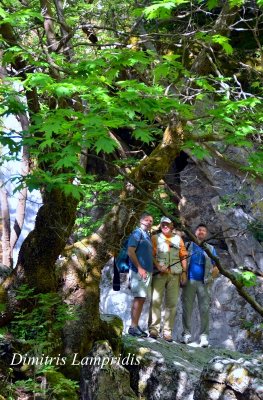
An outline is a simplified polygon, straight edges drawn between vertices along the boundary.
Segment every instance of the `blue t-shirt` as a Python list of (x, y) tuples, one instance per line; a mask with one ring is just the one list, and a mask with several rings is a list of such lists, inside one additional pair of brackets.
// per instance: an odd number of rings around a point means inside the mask
[[(128, 247), (133, 247), (137, 248), (136, 253), (136, 255), (140, 264), (146, 271), (151, 272), (153, 271), (153, 251), (151, 239), (148, 233), (139, 228), (136, 228), (132, 233), (129, 239), (128, 243)], [(129, 260), (130, 266), (130, 267), (134, 272), (138, 272), (136, 266), (131, 262), (133, 261)]]
[[(188, 280), (204, 281), (205, 269), (205, 261), (206, 259), (204, 250), (194, 243), (192, 243), (192, 253), (189, 264), (188, 271)], [(212, 252), (216, 257), (216, 253), (214, 247), (212, 248)], [(214, 264), (213, 260), (211, 260), (213, 265)]]

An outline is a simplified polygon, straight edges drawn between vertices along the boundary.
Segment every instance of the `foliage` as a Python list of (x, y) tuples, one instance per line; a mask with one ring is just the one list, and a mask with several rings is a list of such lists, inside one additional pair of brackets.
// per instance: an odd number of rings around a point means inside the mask
[[(35, 367), (34, 378), (30, 378), (9, 383), (5, 390), (9, 393), (8, 400), (14, 400), (17, 398), (17, 394), (22, 391), (24, 393), (31, 393), (44, 396), (46, 398), (50, 398), (58, 400), (77, 400), (78, 396), (77, 395), (78, 386), (77, 382), (65, 377), (64, 375), (57, 371), (57, 367), (51, 365), (45, 366)], [(48, 385), (45, 389), (42, 384), (41, 386), (41, 381), (45, 376), (47, 379)]]
[(257, 283), (257, 279), (256, 275), (252, 272), (248, 271), (239, 271), (237, 272), (236, 273), (236, 277), (239, 282), (244, 286), (247, 287), (251, 287), (256, 285)]
[(248, 226), (249, 231), (251, 231), (256, 239), (261, 242), (263, 242), (263, 222), (261, 221), (253, 221), (249, 223)]
[[(58, 353), (61, 346), (61, 330), (68, 321), (75, 319), (75, 314), (71, 308), (61, 301), (61, 297), (56, 293), (34, 294), (34, 290), (29, 288), (27, 285), (22, 285), (17, 290), (16, 299), (24, 303), (24, 309), (15, 313), (14, 319), (11, 323), (10, 330), (14, 337), (26, 346), (27, 351), (24, 355), (25, 361), (22, 368), (32, 369), (34, 373), (33, 376), (23, 380), (18, 380), (13, 383), (8, 384), (8, 390), (15, 395), (17, 389), (22, 389), (27, 392), (40, 393), (59, 399), (64, 399), (68, 398), (72, 399), (77, 398), (76, 393), (77, 383), (63, 376), (58, 370), (59, 362), (55, 365), (43, 364), (41, 358), (42, 356), (44, 360), (46, 355), (51, 356)], [(39, 382), (43, 376), (46, 376), (49, 384), (47, 389), (44, 389)], [(36, 358), (41, 361), (30, 364), (30, 359)], [(57, 358), (59, 359), (60, 353)]]
[[(6, 40), (1, 39), (4, 50), (2, 62), (6, 67), (18, 61), (26, 66), (25, 72), (10, 75), (1, 88), (1, 115), (18, 114), (28, 109), (24, 99), (28, 92), (36, 91), (39, 109), (31, 110), (31, 123), (29, 132), (2, 132), (0, 142), (9, 148), (13, 156), (18, 154), (19, 146), (29, 146), (32, 159), (36, 160), (36, 166), (27, 177), (20, 178), (19, 189), (25, 180), (30, 190), (41, 187), (49, 191), (56, 187), (80, 200), (85, 192), (85, 170), (80, 166), (79, 157), (83, 147), (98, 153), (111, 153), (118, 149), (118, 144), (110, 132), (125, 128), (135, 139), (148, 144), (158, 143), (163, 125), (169, 121), (169, 117), (175, 114), (183, 120), (190, 122), (186, 128), (190, 138), (185, 140), (184, 147), (201, 159), (209, 153), (198, 140), (203, 141), (202, 136), (210, 133), (213, 137), (211, 143), (219, 141), (230, 145), (251, 147), (251, 136), (262, 124), (262, 103), (260, 86), (252, 79), (250, 93), (245, 93), (240, 82), (225, 71), (218, 60), (221, 73), (197, 76), (191, 70), (192, 64), (191, 59), (185, 60), (186, 47), (191, 48), (193, 61), (202, 47), (212, 49), (215, 44), (222, 48), (222, 56), (239, 56), (229, 37), (220, 33), (211, 34), (208, 28), (218, 14), (217, 10), (210, 19), (202, 20), (199, 14), (220, 6), (217, 1), (200, 2), (196, 5), (192, 4), (192, 18), (190, 22), (197, 30), (184, 44), (176, 32), (177, 26), (163, 23), (159, 33), (165, 36), (161, 49), (157, 41), (155, 50), (140, 46), (140, 37), (136, 31), (129, 38), (129, 29), (136, 22), (138, 11), (134, 2), (123, 3), (123, 16), (126, 20), (126, 25), (118, 16), (119, 5), (116, 1), (99, 6), (97, 0), (88, 5), (84, 0), (65, 5), (63, 12), (70, 36), (68, 44), (72, 50), (73, 64), (62, 45), (60, 51), (48, 51), (40, 4), (35, 1), (27, 7), (4, 0), (0, 15), (2, 25), (8, 23), (18, 34), (17, 44), (11, 46)], [(161, 19), (175, 15), (185, 20), (184, 14), (191, 7), (188, 0), (164, 0), (140, 9), (148, 19)], [(248, 163), (243, 167), (252, 173), (261, 172), (262, 152), (258, 149), (248, 156)], [(98, 46), (89, 46), (83, 26), (91, 26), (91, 32), (97, 36)], [(106, 29), (93, 30), (91, 22), (95, 17), (100, 24), (107, 23)], [(180, 46), (175, 48), (167, 35), (171, 27)], [(239, 7), (243, 1), (231, 0), (230, 7)], [(60, 25), (54, 22), (53, 30), (59, 35)], [(194, 101), (203, 101), (201, 113)], [(152, 27), (146, 23), (145, 27), (151, 36)], [(164, 94), (167, 86), (177, 88)], [(110, 17), (114, 18), (115, 27), (111, 26)], [(18, 144), (14, 135), (22, 138)], [(122, 44), (116, 45), (117, 37)], [(192, 132), (199, 132), (193, 138)], [(102, 45), (112, 43), (111, 47)], [(240, 67), (236, 64), (237, 74)], [(115, 29), (120, 30), (119, 37)], [(77, 176), (78, 185), (74, 180)]]
[(161, 202), (161, 203), (166, 209), (170, 214), (176, 216), (178, 213), (177, 207), (171, 194), (169, 194), (165, 191), (165, 187), (161, 184), (153, 193), (153, 202), (150, 202), (147, 206), (147, 212), (149, 212), (153, 217), (154, 222), (154, 226), (158, 226), (160, 222), (160, 220), (163, 215), (158, 207), (154, 205), (154, 200)]
[(220, 198), (220, 201), (218, 205), (218, 210), (221, 211), (228, 210), (226, 209), (233, 208), (239, 206), (239, 207), (244, 205), (247, 203), (248, 199), (248, 195), (240, 191), (237, 193), (236, 193), (229, 195), (225, 195)]
[(35, 294), (33, 289), (29, 288), (28, 285), (21, 285), (16, 292), (16, 299), (24, 304), (24, 308), (15, 313), (14, 319), (11, 324), (11, 331), (15, 336), (18, 339), (30, 345), (33, 353), (38, 352), (40, 355), (42, 351), (52, 352), (61, 345), (60, 338), (60, 332), (67, 321), (75, 319), (74, 311), (61, 301), (61, 296), (57, 293), (41, 293)]
[[(100, 226), (102, 222), (102, 218), (105, 214), (105, 212), (110, 211), (113, 206), (115, 198), (122, 188), (122, 178), (116, 177), (120, 179), (110, 182), (101, 180), (99, 181), (95, 181), (90, 184), (86, 184), (84, 187), (85, 194), (82, 199), (79, 203), (78, 210), (78, 216), (76, 219), (76, 229), (75, 231), (76, 239), (79, 240), (90, 235)], [(103, 213), (100, 211), (103, 210)]]

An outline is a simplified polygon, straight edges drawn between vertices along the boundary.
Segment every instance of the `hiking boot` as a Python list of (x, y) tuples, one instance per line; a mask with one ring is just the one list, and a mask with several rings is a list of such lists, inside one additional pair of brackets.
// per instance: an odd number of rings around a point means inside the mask
[(158, 333), (155, 331), (150, 331), (149, 336), (150, 337), (154, 339), (157, 339), (158, 337)]
[(148, 334), (139, 327), (141, 326), (138, 326), (138, 328), (142, 335), (142, 337), (148, 337)]
[(191, 338), (191, 334), (187, 333), (183, 335), (181, 342), (185, 344), (187, 344), (191, 342), (192, 341)]
[(169, 333), (164, 333), (163, 335), (163, 339), (168, 342), (172, 342), (173, 340), (172, 335)]
[(136, 337), (147, 337), (148, 335), (144, 332), (137, 326), (138, 327), (130, 327), (128, 331), (128, 335), (129, 334)]
[(208, 337), (206, 334), (202, 334), (201, 336), (200, 334), (200, 347), (208, 347), (209, 344)]

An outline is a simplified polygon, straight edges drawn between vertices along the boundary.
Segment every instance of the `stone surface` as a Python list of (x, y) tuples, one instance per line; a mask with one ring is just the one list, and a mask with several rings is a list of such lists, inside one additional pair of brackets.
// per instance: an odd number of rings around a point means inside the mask
[(86, 356), (88, 357), (86, 361), (87, 365), (82, 367), (80, 388), (81, 386), (81, 400), (134, 400), (138, 398), (130, 387), (130, 377), (128, 372), (121, 363), (122, 361), (116, 356), (114, 360), (114, 355), (111, 348), (107, 342), (97, 342), (91, 352)]
[[(245, 395), (249, 395), (248, 400), (258, 400), (262, 397), (258, 397), (262, 390), (262, 360), (260, 355), (251, 358), (241, 353), (215, 348), (209, 348), (205, 349), (177, 343), (168, 343), (161, 339), (157, 341), (153, 339), (137, 339), (127, 335), (123, 337), (124, 345), (123, 354), (134, 353), (140, 358), (140, 365), (128, 366), (131, 376), (131, 386), (141, 400), (212, 400), (222, 398), (210, 396), (222, 395), (222, 389), (224, 385), (224, 399), (246, 399)], [(234, 397), (237, 394), (244, 397)]]
[[(263, 400), (263, 361), (261, 353), (250, 357), (244, 354), (216, 348), (196, 348), (190, 345), (185, 345), (177, 343), (167, 343), (163, 339), (155, 340), (150, 338), (142, 339), (135, 338), (124, 334), (122, 352), (119, 356), (118, 366), (113, 360), (113, 365), (109, 364), (102, 366), (102, 360), (99, 365), (87, 365), (82, 368), (81, 387), (81, 400), (102, 400), (106, 399), (123, 400), (128, 399), (155, 400)], [(88, 356), (92, 360), (105, 357), (108, 361), (115, 358), (107, 342), (97, 342)]]
[(201, 376), (194, 393), (194, 400), (201, 400), (205, 399), (210, 400), (228, 399), (245, 400), (259, 400), (263, 399), (263, 358), (259, 359), (254, 358), (250, 360), (246, 360), (242, 358), (235, 360), (231, 358), (224, 358), (220, 356), (217, 356), (208, 363), (203, 370)]
[[(241, 178), (219, 168), (215, 160), (209, 159), (202, 161), (194, 161), (189, 158), (187, 167), (181, 172), (181, 194), (183, 199), (180, 204), (180, 212), (187, 224), (193, 231), (198, 223), (203, 222), (208, 225), (212, 244), (214, 244), (223, 266), (228, 269), (241, 271), (245, 268), (257, 273), (257, 286), (247, 290), (256, 298), (259, 303), (263, 304), (262, 270), (263, 260), (263, 251), (262, 244), (251, 229), (251, 224), (256, 222), (260, 225), (263, 221), (261, 207), (263, 195), (263, 184), (250, 183), (247, 179)], [(259, 326), (262, 318), (239, 295), (229, 280), (221, 276), (214, 283), (212, 288), (210, 322), (210, 343), (231, 349), (249, 352), (262, 348), (263, 341), (262, 330)], [(199, 320), (196, 310), (193, 312), (193, 324), (198, 332)], [(180, 322), (180, 315), (177, 316), (176, 327)]]
[(120, 351), (121, 349), (121, 344), (122, 342), (121, 337), (123, 329), (123, 324), (122, 319), (115, 315), (109, 314), (101, 314), (100, 317), (103, 322), (102, 329), (104, 334), (106, 338), (110, 338), (110, 344), (112, 348), (115, 353)]

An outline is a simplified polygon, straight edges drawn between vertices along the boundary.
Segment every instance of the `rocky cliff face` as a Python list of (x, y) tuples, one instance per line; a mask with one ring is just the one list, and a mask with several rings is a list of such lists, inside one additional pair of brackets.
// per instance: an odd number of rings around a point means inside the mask
[[(181, 215), (192, 229), (200, 222), (206, 223), (210, 231), (211, 241), (215, 246), (224, 266), (228, 269), (239, 271), (249, 270), (257, 274), (257, 286), (247, 290), (253, 294), (259, 303), (263, 305), (263, 293), (262, 288), (263, 264), (262, 230), (263, 224), (262, 213), (263, 185), (250, 181), (245, 177), (238, 177), (231, 173), (218, 167), (216, 161), (210, 159), (200, 162), (196, 162), (189, 159), (186, 167), (181, 173), (181, 192), (182, 200), (179, 207)], [(234, 286), (224, 277), (220, 277), (214, 283), (212, 293), (210, 338), (213, 345), (221, 345), (228, 348), (249, 352), (262, 347), (262, 330), (260, 326), (261, 318), (238, 294)]]
[[(181, 172), (179, 180), (175, 170), (170, 171), (169, 181), (178, 186), (178, 182), (180, 181), (180, 192), (182, 199), (179, 205), (181, 216), (189, 227), (193, 230), (198, 223), (203, 222), (207, 224), (210, 231), (211, 243), (214, 244), (224, 267), (233, 270), (249, 270), (257, 273), (257, 287), (247, 289), (255, 296), (259, 303), (263, 305), (263, 293), (262, 286), (263, 266), (262, 227), (262, 213), (263, 185), (256, 182), (252, 183), (245, 177), (239, 177), (218, 167), (214, 160), (194, 161), (189, 158), (187, 164)], [(217, 346), (249, 353), (262, 348), (263, 337), (260, 325), (262, 321), (258, 314), (239, 296), (235, 288), (227, 278), (220, 276), (213, 284), (212, 291), (210, 321), (210, 342), (212, 346)], [(111, 287), (111, 266), (107, 265), (103, 272), (101, 284), (101, 312), (117, 314), (124, 320), (124, 331), (127, 331), (130, 321), (131, 296), (124, 275), (122, 278), (123, 282), (121, 292), (114, 292)], [(174, 331), (174, 338), (179, 341), (182, 330), (181, 317), (181, 305), (179, 301)], [(196, 308), (193, 313), (194, 339), (198, 340), (199, 319)], [(147, 323), (149, 303), (145, 304), (142, 319), (142, 327), (147, 329)]]
[(176, 343), (168, 343), (161, 339), (157, 341), (150, 338), (144, 339), (137, 339), (127, 335), (123, 339), (123, 348), (119, 358), (114, 356), (107, 342), (97, 342), (88, 356), (91, 361), (97, 360), (101, 363), (92, 362), (82, 368), (81, 389), (81, 400), (102, 400), (111, 399), (132, 400), (136, 399), (145, 400), (263, 400), (263, 384), (262, 359), (259, 355), (252, 358), (246, 355), (226, 350), (212, 348), (202, 349)]

